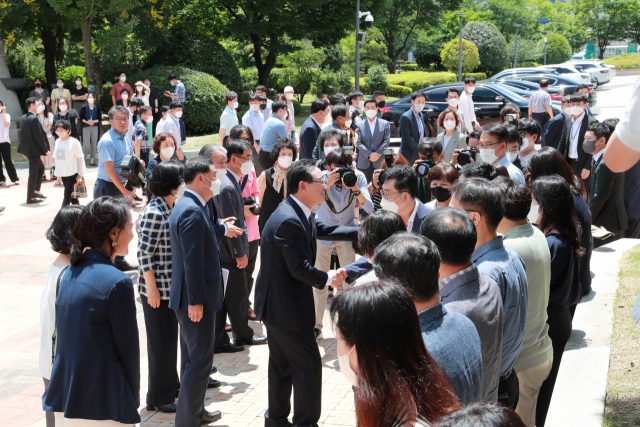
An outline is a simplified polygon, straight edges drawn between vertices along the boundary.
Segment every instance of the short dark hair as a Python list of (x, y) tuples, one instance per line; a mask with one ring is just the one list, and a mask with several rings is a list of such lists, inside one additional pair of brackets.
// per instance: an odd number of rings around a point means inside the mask
[(176, 79), (177, 80), (178, 78), (176, 74), (172, 73), (171, 73), (168, 78), (169, 81)]
[(517, 127), (519, 132), (523, 131), (531, 135), (537, 134), (537, 138), (535, 141), (531, 141), (531, 143), (535, 143), (541, 138), (542, 130), (541, 126), (536, 120), (528, 118), (523, 118), (518, 121)]
[(427, 176), (427, 180), (430, 186), (431, 181), (438, 180), (444, 180), (450, 183), (453, 183), (459, 179), (459, 174), (455, 167), (448, 163), (439, 163), (434, 167), (430, 169)]
[(566, 95), (561, 97), (561, 103), (571, 103), (571, 95)]
[(483, 178), (487, 180), (491, 181), (500, 176), (500, 172), (496, 166), (487, 162), (479, 161), (470, 163), (462, 167), (460, 171), (460, 176), (464, 175), (465, 178)]
[(37, 98), (33, 97), (28, 97), (25, 101), (25, 109), (29, 109), (31, 105), (35, 105), (38, 100)]
[(578, 93), (573, 93), (575, 94), (571, 95), (571, 102), (582, 102), (587, 103), (588, 101), (588, 97), (586, 94)]
[(144, 105), (139, 108), (138, 113), (141, 115), (147, 112), (152, 110), (152, 108), (148, 106)]
[(177, 108), (183, 108), (183, 104), (181, 102), (174, 100), (170, 102), (169, 107), (170, 110), (173, 110)]
[(506, 126), (509, 133), (509, 143), (517, 142), (518, 146), (519, 150), (520, 149), (522, 142), (522, 138), (516, 126), (512, 124), (511, 124), (506, 125)]
[(165, 197), (171, 195), (173, 190), (177, 189), (183, 182), (184, 167), (181, 163), (173, 161), (163, 161), (154, 168), (150, 177), (149, 178), (148, 187), (150, 192), (157, 197)]
[(505, 208), (504, 217), (513, 221), (518, 221), (526, 219), (531, 207), (532, 199), (530, 190), (523, 184), (510, 179), (502, 178), (495, 181), (500, 187), (503, 193), (505, 202)]
[(495, 230), (503, 218), (505, 210), (505, 203), (504, 196), (500, 188), (486, 179), (478, 178), (468, 178), (470, 179), (459, 180), (451, 187), (452, 196), (466, 209), (474, 210), (485, 218), (485, 222), (490, 229)]
[(540, 80), (539, 85), (541, 88), (548, 87), (549, 85), (549, 80), (545, 78), (545, 79)]
[(478, 129), (474, 129), (469, 135), (469, 138), (474, 138), (479, 140), (481, 135), (482, 131)]
[(610, 118), (603, 121), (602, 122), (602, 123), (609, 127), (610, 132), (611, 134), (615, 131), (616, 127), (620, 120), (621, 119), (615, 118)]
[(58, 128), (63, 128), (64, 130), (71, 131), (71, 126), (69, 121), (67, 120), (57, 120), (54, 125), (53, 128), (54, 133)]
[(188, 184), (192, 183), (198, 175), (203, 174), (207, 174), (210, 170), (210, 166), (213, 165), (213, 161), (207, 157), (197, 156), (190, 159), (185, 163), (184, 178), (184, 182)]
[(247, 149), (251, 150), (251, 144), (247, 141), (237, 139), (228, 142), (225, 148), (227, 149), (227, 160), (230, 161), (232, 156), (237, 155), (242, 156)]
[[(398, 165), (390, 168), (386, 168), (385, 177), (385, 182), (388, 180), (394, 180), (395, 185), (394, 186), (398, 192), (407, 192), (411, 197), (415, 199), (418, 185), (418, 178), (411, 166), (405, 165)], [(385, 183), (381, 183), (382, 186)]]
[(288, 137), (283, 137), (276, 140), (272, 149), (271, 154), (271, 159), (276, 162), (282, 148), (290, 148), (293, 152), (293, 161), (296, 161), (297, 157), (297, 147), (294, 140), (293, 140)]
[(325, 164), (330, 167), (335, 164), (342, 166), (345, 162), (342, 156), (342, 151), (338, 149), (329, 152), (325, 157)]
[(225, 103), (227, 103), (232, 100), (238, 98), (238, 95), (233, 91), (229, 91), (227, 92), (226, 92), (224, 97)]
[(525, 424), (514, 410), (495, 402), (482, 401), (472, 403), (457, 410), (452, 411), (438, 419), (431, 427), (525, 427)]
[(428, 98), (427, 94), (419, 91), (416, 91), (411, 94), (411, 100), (413, 101), (417, 99), (419, 97), (424, 97), (426, 102), (428, 99)]
[(358, 91), (354, 91), (350, 93), (349, 93), (347, 97), (347, 101), (350, 105), (352, 100), (357, 100), (357, 98), (361, 96), (364, 97), (363, 93)]
[(266, 93), (268, 92), (267, 87), (263, 85), (258, 85), (255, 87), (255, 91), (264, 91)]
[(161, 115), (169, 110), (169, 106), (165, 105), (164, 105), (160, 107), (159, 112)]
[(474, 77), (470, 76), (466, 76), (464, 79), (464, 84), (474, 83), (474, 84), (476, 83), (476, 79)]
[(128, 115), (130, 114), (129, 110), (125, 107), (122, 105), (115, 105), (110, 108), (108, 112), (108, 118), (110, 121), (114, 117), (116, 113), (124, 113)]
[(249, 103), (251, 101), (259, 100), (260, 96), (252, 92), (253, 93), (249, 93), (248, 98)]
[(127, 88), (124, 88), (120, 90), (120, 95), (121, 95), (126, 92), (128, 95), (132, 95), (131, 94)]
[(509, 114), (513, 114), (517, 115), (520, 111), (519, 107), (516, 105), (512, 103), (508, 103), (501, 109), (500, 114), (500, 122), (505, 122), (506, 120), (506, 115)]
[(372, 99), (373, 97), (374, 99), (380, 96), (385, 96), (385, 93), (383, 91), (377, 90), (379, 91), (374, 91), (372, 95)]
[(371, 257), (373, 256), (376, 248), (389, 237), (394, 234), (406, 231), (406, 226), (400, 216), (389, 211), (383, 210), (378, 210), (367, 216), (362, 223), (358, 232), (358, 245), (361, 252), (364, 256)]
[(473, 222), (466, 213), (458, 209), (447, 207), (443, 207), (438, 209), (424, 219), (420, 228), (420, 235), (424, 236), (434, 242), (438, 248), (442, 263), (457, 266), (463, 265), (471, 261), (477, 240), (477, 234), (475, 226)]
[(492, 135), (496, 137), (499, 143), (507, 143), (509, 140), (509, 134), (506, 126), (501, 123), (493, 122), (485, 125), (481, 128), (482, 133), (486, 133)]
[(424, 236), (406, 232), (393, 235), (384, 241), (375, 251), (373, 263), (375, 273), (378, 278), (395, 280), (407, 290), (415, 301), (422, 302), (429, 300), (439, 293), (438, 276), (440, 264), (440, 254), (435, 244)]
[[(336, 138), (337, 141), (340, 147), (343, 147), (346, 142), (346, 137), (343, 131), (331, 128), (324, 131), (319, 134), (318, 141), (319, 148), (323, 151), (325, 141), (329, 139)], [(335, 111), (335, 106), (334, 109)]]
[(449, 93), (454, 92), (459, 95), (460, 95), (460, 91), (457, 88), (453, 87), (449, 87), (446, 92), (445, 95), (445, 97), (449, 98)]
[(329, 99), (330, 103), (331, 106), (335, 106), (339, 104), (345, 104), (346, 100), (343, 94), (339, 92), (330, 97)]
[(375, 99), (371, 98), (370, 98), (366, 100), (365, 100), (364, 104), (365, 108), (367, 104), (370, 103), (374, 103), (374, 106), (377, 107), (377, 101)]
[(265, 104), (268, 100), (268, 98), (266, 96), (262, 95), (257, 95), (258, 98), (260, 102), (265, 102)]
[(133, 97), (129, 102), (129, 107), (140, 107), (144, 106), (144, 103), (142, 99), (137, 97)]
[(282, 101), (273, 101), (272, 104), (272, 114), (274, 115), (281, 110), (287, 110), (287, 106), (286, 102)]
[(248, 141), (252, 146), (254, 142), (254, 138), (253, 133), (250, 127), (240, 124), (239, 124), (232, 127), (229, 134), (230, 139), (240, 139), (240, 137), (245, 131), (249, 136), (250, 140)]
[(339, 118), (337, 117), (343, 117), (349, 113), (349, 109), (346, 105), (342, 104), (338, 104), (333, 107), (331, 112), (332, 120), (335, 121)]
[(312, 159), (302, 159), (291, 164), (287, 171), (286, 178), (289, 192), (291, 195), (295, 195), (299, 189), (300, 182), (313, 182), (313, 171), (316, 167)]
[(67, 205), (60, 210), (56, 215), (46, 233), (46, 238), (50, 243), (53, 251), (59, 253), (66, 254), (70, 254), (73, 242), (72, 231), (83, 210), (83, 207), (79, 205)]
[(587, 89), (588, 91), (589, 87), (585, 84), (579, 84), (574, 91), (574, 94), (576, 94), (581, 90), (583, 89)]
[(596, 122), (589, 126), (588, 130), (593, 132), (597, 139), (599, 140), (599, 139), (604, 137), (605, 139), (605, 144), (608, 143), (611, 133), (610, 129), (606, 124), (598, 122)]
[(320, 111), (324, 111), (328, 106), (328, 104), (325, 100), (321, 99), (317, 99), (311, 102), (310, 114), (314, 114)]
[(160, 147), (162, 143), (163, 142), (167, 139), (171, 139), (173, 141), (174, 145), (174, 149), (176, 149), (176, 143), (173, 134), (166, 132), (161, 132), (155, 136), (152, 143), (152, 147), (154, 152), (159, 155), (160, 153)]

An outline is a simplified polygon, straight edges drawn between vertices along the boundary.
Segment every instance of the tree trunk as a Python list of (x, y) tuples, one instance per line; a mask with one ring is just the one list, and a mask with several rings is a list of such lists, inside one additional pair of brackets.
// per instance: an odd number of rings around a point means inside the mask
[(64, 36), (65, 32), (61, 24), (57, 27), (55, 34), (56, 52), (55, 50), (56, 56), (56, 61), (57, 65), (63, 64), (65, 59), (65, 49), (64, 40), (65, 42)]
[(397, 54), (394, 54), (394, 40), (393, 33), (390, 33), (385, 39), (387, 50), (387, 56), (391, 59), (391, 63), (386, 63), (389, 74), (395, 74), (396, 72), (397, 58)]
[[(96, 83), (95, 62), (92, 47), (91, 25), (92, 21), (92, 16), (90, 15), (83, 21), (82, 28), (83, 46), (85, 57), (85, 74), (87, 81), (87, 85), (95, 85), (97, 97), (101, 95), (98, 91), (98, 86)], [(103, 86), (100, 83), (100, 92)]]
[(262, 51), (259, 39), (256, 35), (255, 37), (252, 37), (254, 44), (254, 59), (258, 73), (258, 84), (268, 87), (268, 81), (271, 71), (274, 67), (276, 63), (277, 55), (276, 53), (272, 52), (269, 53), (264, 63), (262, 61)]
[(56, 83), (56, 40), (52, 26), (43, 25), (41, 31), (41, 41), (42, 41), (45, 59), (45, 86), (49, 88)]
[(0, 38), (0, 78), (11, 78), (10, 72), (8, 66), (6, 59), (5, 47), (5, 43), (4, 39)]

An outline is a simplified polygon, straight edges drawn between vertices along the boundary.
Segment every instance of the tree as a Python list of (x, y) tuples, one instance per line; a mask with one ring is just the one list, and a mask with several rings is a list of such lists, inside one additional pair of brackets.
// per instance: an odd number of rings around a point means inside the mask
[(481, 63), (478, 71), (490, 73), (495, 73), (501, 71), (506, 67), (508, 62), (507, 53), (507, 44), (505, 39), (497, 28), (493, 24), (485, 22), (471, 22), (464, 27), (461, 37), (475, 44), (478, 49)]
[(564, 3), (556, 2), (555, 7), (557, 10), (554, 20), (545, 25), (544, 29), (560, 34), (566, 37), (573, 51), (576, 51), (582, 48), (587, 38), (587, 31), (583, 19), (575, 13), (572, 5), (568, 3)]
[[(571, 60), (572, 50), (567, 39), (563, 35), (552, 33), (548, 33), (547, 36), (548, 41), (547, 44), (547, 64), (556, 64)], [(540, 58), (543, 58), (544, 52), (544, 40), (541, 39), (538, 43), (538, 49), (542, 51)]]
[[(367, 35), (365, 43), (360, 43), (360, 68), (366, 73), (369, 68), (382, 63), (387, 64), (391, 62), (390, 58), (386, 54), (386, 47), (380, 30), (374, 27), (367, 31)], [(345, 61), (351, 70), (355, 72), (355, 40), (353, 36), (348, 36), (342, 39), (340, 43), (345, 54)]]
[(479, 12), (472, 9), (465, 8), (449, 12), (445, 14), (442, 23), (443, 27), (441, 31), (446, 33), (446, 39), (449, 40), (459, 36), (460, 26), (460, 18), (455, 14), (460, 13), (466, 13), (466, 15), (462, 17), (462, 29), (470, 22), (476, 21), (477, 22), (492, 22), (492, 17), (491, 13), (482, 11)]
[(370, 93), (377, 91), (385, 92), (389, 84), (387, 78), (387, 68), (381, 65), (377, 65), (370, 68), (365, 78), (365, 83)]
[[(528, 62), (535, 62), (542, 63), (542, 59), (544, 50), (544, 43), (539, 41), (544, 38), (539, 37), (526, 39), (518, 37), (518, 51), (517, 64), (524, 67), (523, 63)], [(508, 59), (511, 64), (515, 55), (515, 47), (513, 43), (508, 44)], [(552, 62), (547, 61), (548, 63)]]
[(281, 73), (279, 80), (293, 87), (300, 103), (302, 103), (304, 96), (310, 90), (313, 78), (319, 65), (325, 58), (323, 49), (314, 48), (310, 42), (298, 41), (294, 43), (297, 50), (288, 54), (281, 56), (281, 62), (286, 67), (284, 74)]
[(628, 24), (628, 37), (634, 40), (636, 44), (640, 44), (640, 0), (630, 0), (629, 7), (629, 13), (627, 14)]
[(338, 43), (325, 49), (324, 53), (325, 57), (320, 66), (323, 69), (328, 69), (334, 71), (339, 71), (342, 67), (345, 62), (345, 56), (344, 51), (341, 44)]
[(440, 35), (429, 35), (424, 32), (419, 32), (416, 40), (413, 45), (413, 51), (417, 64), (424, 69), (431, 69), (429, 68), (439, 69), (442, 65), (440, 54), (440, 52), (443, 48), (446, 40)]
[[(478, 48), (470, 41), (462, 39), (462, 72), (467, 73), (473, 72), (480, 64)], [(458, 71), (459, 55), (459, 39), (454, 39), (444, 45), (444, 48), (441, 52), (442, 64), (450, 71)]]
[(588, 29), (588, 33), (599, 50), (599, 58), (603, 59), (605, 50), (610, 41), (625, 38), (629, 22), (628, 15), (634, 12), (630, 10), (633, 5), (629, 0), (574, 0), (572, 3), (576, 14), (581, 18)]

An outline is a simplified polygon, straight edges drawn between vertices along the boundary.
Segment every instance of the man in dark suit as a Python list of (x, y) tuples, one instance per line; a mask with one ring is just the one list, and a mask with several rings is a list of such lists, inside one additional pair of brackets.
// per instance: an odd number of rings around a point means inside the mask
[(572, 106), (570, 96), (562, 96), (562, 112), (554, 117), (545, 124), (541, 139), (542, 146), (549, 146), (557, 149), (561, 139), (566, 119), (569, 118)]
[(595, 123), (589, 127), (585, 135), (584, 144), (584, 150), (593, 154), (592, 174), (588, 194), (588, 202), (592, 217), (592, 224), (603, 227), (609, 231), (614, 232), (615, 236), (605, 239), (594, 239), (594, 247), (598, 247), (619, 239), (628, 228), (628, 223), (624, 200), (624, 188), (625, 178), (624, 173), (614, 173), (606, 165), (602, 156), (610, 135), (610, 130), (605, 124)]
[(221, 418), (221, 411), (207, 412), (203, 406), (214, 354), (214, 336), (216, 311), (222, 307), (223, 293), (223, 281), (218, 252), (218, 243), (205, 204), (214, 195), (216, 172), (210, 159), (195, 157), (186, 162), (184, 179), (187, 187), (183, 197), (175, 204), (170, 221), (170, 234), (173, 268), (169, 305), (175, 312), (180, 325), (181, 363), (181, 386), (179, 395), (175, 422), (177, 427), (193, 427), (214, 422)]
[[(244, 350), (244, 345), (266, 344), (267, 339), (262, 335), (254, 334), (252, 329), (248, 324), (248, 288), (245, 270), (248, 263), (249, 246), (247, 233), (243, 234), (236, 238), (223, 238), (220, 242), (220, 258), (221, 266), (229, 271), (229, 275), (222, 308), (216, 313), (216, 330), (215, 353), (230, 352), (236, 352)], [(220, 194), (215, 197), (221, 217), (236, 218), (234, 225), (241, 229), (246, 230), (245, 215), (253, 215), (243, 202), (241, 183), (241, 177), (248, 174), (252, 167), (252, 150), (249, 142), (240, 140), (232, 140), (227, 143), (227, 156), (228, 168), (225, 176), (221, 178)], [(227, 313), (232, 327), (233, 345), (225, 329)]]
[(318, 136), (322, 129), (321, 126), (324, 122), (326, 117), (329, 112), (328, 104), (325, 100), (319, 99), (315, 99), (311, 105), (310, 116), (306, 119), (301, 128), (300, 139), (300, 159), (312, 159), (312, 154), (318, 138)]
[(585, 152), (583, 147), (583, 143), (586, 131), (591, 125), (597, 121), (593, 116), (589, 116), (584, 112), (587, 104), (587, 96), (583, 94), (573, 94), (571, 98), (573, 116), (571, 120), (565, 120), (565, 124), (558, 148), (572, 168), (574, 175), (582, 178), (586, 188), (589, 188), (589, 177), (591, 170), (591, 155)]
[(372, 182), (374, 169), (380, 169), (384, 157), (382, 156), (384, 148), (387, 148), (390, 142), (390, 125), (388, 121), (377, 117), (378, 108), (377, 103), (374, 99), (368, 99), (364, 105), (364, 112), (367, 117), (358, 123), (359, 133), (359, 138), (357, 143), (358, 151), (357, 166), (360, 171), (363, 172), (368, 182)]
[(427, 98), (425, 94), (420, 92), (414, 92), (411, 96), (411, 100), (412, 108), (403, 114), (399, 120), (399, 124), (401, 135), (401, 144), (399, 152), (405, 157), (409, 165), (413, 165), (418, 158), (418, 146), (421, 140), (427, 135), (425, 127), (424, 116), (422, 112), (424, 108)]
[(314, 332), (315, 314), (312, 288), (321, 289), (330, 284), (337, 288), (341, 287), (335, 271), (325, 272), (314, 268), (317, 250), (316, 245), (317, 239), (325, 237), (329, 240), (356, 241), (358, 227), (332, 226), (316, 221), (311, 209), (324, 201), (325, 186), (322, 173), (311, 160), (305, 159), (294, 163), (286, 173), (290, 196), (279, 205), (266, 224), (261, 237), (261, 269), (256, 281), (254, 306), (256, 315), (266, 325), (269, 341), (269, 385), (268, 392), (269, 408), (265, 414), (265, 427), (290, 426), (287, 417), (291, 411), (290, 402), (292, 387), (295, 392), (292, 425), (297, 426), (316, 426), (321, 414), (321, 389), (322, 385), (321, 358)]
[(51, 149), (48, 142), (46, 134), (42, 126), (37, 117), (37, 107), (43, 103), (34, 97), (28, 97), (25, 103), (25, 106), (28, 112), (20, 118), (20, 139), (18, 148), (18, 152), (29, 162), (29, 174), (27, 192), (27, 204), (39, 203), (42, 199), (46, 198), (40, 191), (44, 169), (44, 165), (40, 157), (44, 155), (49, 155)]

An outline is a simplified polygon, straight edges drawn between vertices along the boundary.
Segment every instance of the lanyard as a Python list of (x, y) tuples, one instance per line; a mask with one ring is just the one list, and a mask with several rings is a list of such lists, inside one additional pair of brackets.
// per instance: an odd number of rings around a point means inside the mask
[(327, 205), (334, 214), (339, 214), (343, 212), (350, 207), (351, 204), (355, 196), (354, 192), (350, 190), (350, 193), (348, 202), (345, 208), (343, 209), (339, 212), (336, 211), (335, 206), (333, 202), (328, 195), (328, 191), (325, 191), (325, 200), (327, 204)]
[[(577, 137), (579, 133), (581, 128), (582, 123), (581, 121), (578, 127), (577, 125), (577, 128), (575, 132), (574, 133), (573, 129), (572, 127), (571, 134), (571, 140), (575, 140)], [(576, 123), (575, 123), (571, 126), (575, 126)], [(584, 121), (584, 118), (583, 119)]]

